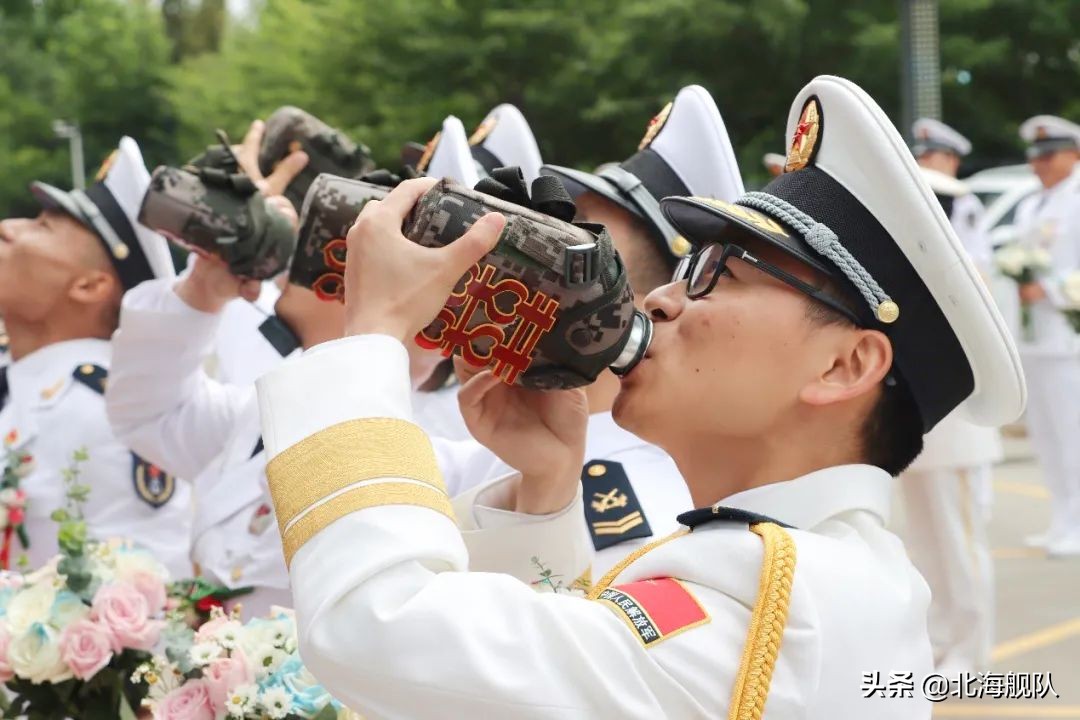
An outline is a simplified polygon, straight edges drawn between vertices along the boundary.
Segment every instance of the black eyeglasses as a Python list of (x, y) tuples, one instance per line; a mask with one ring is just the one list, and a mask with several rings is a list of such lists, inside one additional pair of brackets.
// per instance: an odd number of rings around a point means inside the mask
[(676, 268), (673, 282), (687, 280), (687, 296), (693, 300), (709, 294), (715, 287), (721, 275), (727, 273), (727, 263), (730, 258), (735, 257), (766, 273), (841, 314), (856, 325), (861, 326), (861, 321), (850, 309), (818, 288), (779, 268), (758, 258), (737, 245), (731, 244), (710, 243), (693, 255), (682, 259)]

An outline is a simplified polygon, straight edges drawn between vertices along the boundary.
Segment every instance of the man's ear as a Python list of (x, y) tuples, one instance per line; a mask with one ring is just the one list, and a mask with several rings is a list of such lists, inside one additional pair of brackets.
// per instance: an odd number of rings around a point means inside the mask
[(841, 402), (867, 394), (882, 382), (892, 366), (893, 356), (891, 342), (882, 332), (874, 330), (858, 330), (844, 334), (839, 340), (830, 366), (821, 374), (803, 387), (799, 394), (800, 400), (808, 404), (821, 406)]
[(119, 283), (115, 274), (97, 269), (88, 269), (79, 273), (73, 280), (67, 295), (76, 302), (87, 305), (98, 304), (116, 296), (119, 292)]

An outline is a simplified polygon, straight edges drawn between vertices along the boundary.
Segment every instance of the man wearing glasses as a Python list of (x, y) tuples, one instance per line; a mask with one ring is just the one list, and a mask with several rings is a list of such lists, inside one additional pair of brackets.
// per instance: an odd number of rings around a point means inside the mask
[[(472, 573), (422, 433), (410, 422), (404, 342), (435, 313), (463, 271), (494, 243), (504, 221), (491, 215), (443, 251), (420, 249), (400, 236), (400, 220), (429, 184), (409, 183), (361, 215), (349, 236), (349, 283), (359, 291), (348, 301), (346, 336), (288, 364), (260, 382), (260, 400), (274, 500), (291, 511), (282, 517), (303, 656), (314, 674), (340, 701), (379, 717), (649, 718), (930, 718), (930, 708), (918, 689), (933, 667), (925, 620), (929, 593), (895, 537), (885, 530), (891, 481), (919, 452), (922, 434), (962, 402), (978, 422), (999, 423), (1017, 416), (1026, 398), (1022, 373), (1003, 323), (902, 140), (873, 100), (850, 82), (828, 76), (815, 79), (797, 95), (788, 119), (787, 171), (763, 189), (730, 202), (671, 197), (662, 203), (665, 216), (697, 249), (678, 281), (652, 292), (644, 304), (655, 325), (651, 349), (623, 381), (613, 412), (620, 425), (667, 450), (675, 460), (699, 509), (680, 515), (681, 530), (635, 551), (597, 583), (588, 597), (538, 593), (506, 576)], [(534, 440), (548, 456), (581, 454), (580, 427), (535, 427)], [(503, 388), (479, 375), (469, 382), (485, 384), (493, 412), (506, 402)]]

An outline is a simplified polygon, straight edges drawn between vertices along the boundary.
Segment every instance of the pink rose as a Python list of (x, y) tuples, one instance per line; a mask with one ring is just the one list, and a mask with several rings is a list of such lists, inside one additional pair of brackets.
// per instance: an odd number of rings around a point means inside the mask
[(163, 623), (150, 619), (146, 597), (132, 585), (125, 583), (115, 583), (106, 585), (99, 589), (93, 600), (91, 608), (91, 618), (100, 622), (108, 630), (113, 651), (118, 653), (127, 648), (148, 651), (157, 643)]
[(0, 683), (5, 683), (11, 680), (15, 674), (9, 663), (8, 656), (8, 649), (11, 641), (11, 637), (6, 627), (0, 626)]
[(228, 616), (223, 614), (212, 618), (200, 626), (196, 632), (195, 642), (198, 643), (212, 641), (215, 637), (215, 633), (223, 626), (229, 623), (232, 619)]
[(203, 669), (203, 679), (206, 683), (211, 704), (216, 713), (222, 713), (226, 711), (225, 704), (230, 692), (241, 685), (255, 682), (254, 672), (242, 650), (237, 649), (232, 652), (232, 657), (226, 657), (215, 660)]
[(106, 628), (97, 622), (85, 618), (70, 625), (63, 631), (60, 642), (62, 657), (77, 678), (87, 681), (107, 665), (113, 657), (110, 634)]
[(128, 578), (132, 585), (146, 598), (147, 606), (151, 614), (156, 614), (166, 606), (167, 594), (164, 582), (155, 574), (144, 571), (137, 571)]
[(215, 714), (210, 702), (208, 687), (204, 680), (191, 680), (171, 692), (158, 702), (153, 714), (154, 720), (215, 720)]

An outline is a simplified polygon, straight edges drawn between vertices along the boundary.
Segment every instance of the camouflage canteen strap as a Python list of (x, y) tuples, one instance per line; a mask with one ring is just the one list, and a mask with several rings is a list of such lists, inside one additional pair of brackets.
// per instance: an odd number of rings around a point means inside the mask
[(635, 323), (632, 293), (622, 264), (604, 227), (570, 223), (575, 208), (564, 188), (545, 179), (532, 185), (532, 194), (528, 193), (519, 168), (497, 169), (473, 191), (444, 178), (419, 200), (402, 229), (412, 241), (431, 247), (442, 246), (460, 237), (472, 223), (487, 212), (503, 212), (508, 222), (494, 250), (472, 269), (434, 322), (417, 337), (418, 344), (450, 354), (457, 353), (473, 366), (490, 366), (505, 382), (535, 389), (575, 388), (590, 383), (623, 352)]
[(297, 208), (301, 206), (313, 182), (320, 174), (327, 173), (346, 178), (357, 178), (375, 169), (369, 147), (355, 141), (342, 132), (302, 109), (292, 106), (283, 106), (274, 111), (267, 120), (258, 158), (259, 169), (264, 176), (269, 175), (278, 163), (292, 152), (302, 149), (308, 156), (308, 163), (289, 184), (284, 194)]

